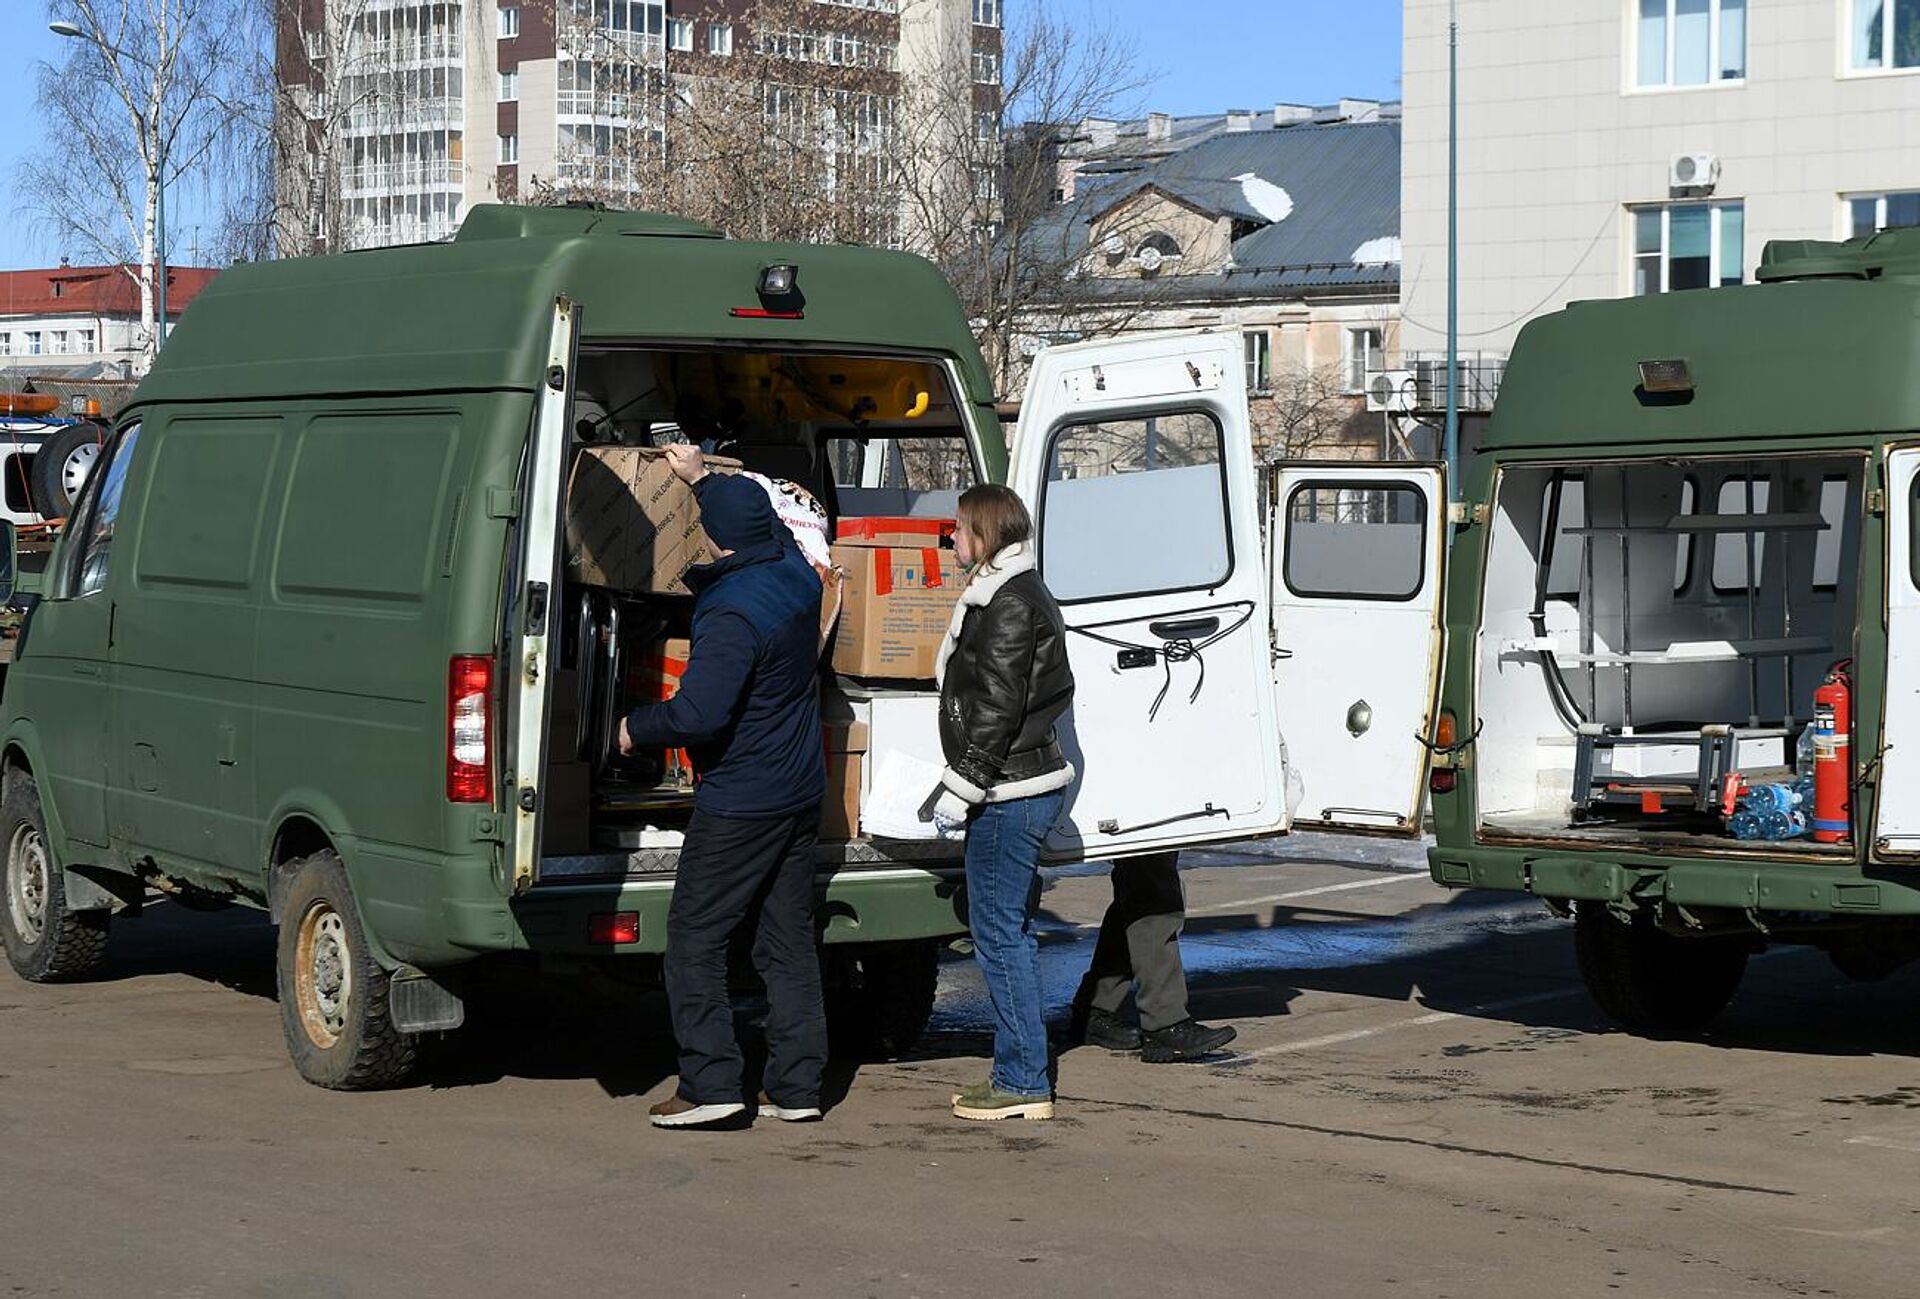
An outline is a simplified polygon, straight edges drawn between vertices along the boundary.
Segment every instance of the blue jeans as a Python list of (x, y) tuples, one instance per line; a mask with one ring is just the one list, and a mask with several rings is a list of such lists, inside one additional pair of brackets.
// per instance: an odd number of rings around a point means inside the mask
[(1040, 897), (1038, 861), (1043, 841), (1063, 808), (1065, 790), (983, 806), (970, 821), (966, 842), (966, 875), (969, 921), (975, 952), (988, 991), (995, 1022), (992, 1086), (1001, 1093), (1028, 1097), (1052, 1095), (1036, 936), (1031, 925)]

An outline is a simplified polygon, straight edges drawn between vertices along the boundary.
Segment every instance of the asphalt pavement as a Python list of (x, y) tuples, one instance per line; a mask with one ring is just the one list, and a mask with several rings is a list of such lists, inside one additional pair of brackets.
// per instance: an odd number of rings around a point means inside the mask
[[(948, 1094), (984, 1074), (988, 1016), (976, 971), (959, 955), (946, 962), (932, 1034), (909, 1060), (834, 1069), (827, 1121), (716, 1134), (650, 1130), (644, 1108), (672, 1087), (673, 1055), (658, 995), (608, 997), (549, 980), (523, 989), (432, 1050), (418, 1085), (394, 1093), (336, 1096), (302, 1084), (287, 1065), (273, 996), (271, 928), (253, 913), (196, 914), (163, 904), (117, 929), (105, 977), (84, 986), (32, 987), (0, 973), (0, 1296), (242, 1296), (263, 1299), (560, 1294), (904, 1296), (1182, 1294), (1337, 1296), (1912, 1296), (1920, 1282), (1920, 967), (1872, 985), (1849, 984), (1819, 953), (1781, 948), (1757, 960), (1723, 1021), (1702, 1041), (1644, 1041), (1611, 1029), (1578, 988), (1570, 925), (1519, 897), (1445, 893), (1427, 881), (1414, 846), (1309, 837), (1188, 857), (1188, 957), (1196, 1014), (1240, 1028), (1233, 1052), (1205, 1065), (1157, 1066), (1083, 1047), (1061, 1056), (1057, 1121), (973, 1126), (947, 1116)], [(1108, 886), (1096, 869), (1053, 875), (1044, 899), (1043, 974), (1057, 1016), (1085, 965)]]

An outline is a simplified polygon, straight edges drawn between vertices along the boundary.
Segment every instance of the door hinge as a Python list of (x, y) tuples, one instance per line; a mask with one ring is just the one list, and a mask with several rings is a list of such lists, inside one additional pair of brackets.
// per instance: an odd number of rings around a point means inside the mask
[(1884, 517), (1887, 509), (1887, 500), (1886, 491), (1881, 488), (1868, 488), (1866, 495), (1866, 509), (1869, 515), (1877, 517)]
[(488, 511), (489, 517), (500, 519), (510, 519), (517, 518), (521, 511), (521, 496), (518, 490), (496, 486), (488, 489)]
[(1448, 503), (1447, 512), (1447, 520), (1449, 524), (1456, 526), (1479, 525), (1484, 526), (1490, 518), (1490, 509), (1486, 503), (1470, 503), (1462, 500)]

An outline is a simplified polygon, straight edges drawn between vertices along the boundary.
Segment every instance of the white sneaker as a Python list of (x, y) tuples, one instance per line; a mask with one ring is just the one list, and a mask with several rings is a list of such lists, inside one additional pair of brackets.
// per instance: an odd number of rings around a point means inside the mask
[(771, 1117), (782, 1122), (805, 1122), (821, 1120), (824, 1111), (818, 1106), (781, 1106), (772, 1101), (766, 1092), (761, 1092), (758, 1099), (757, 1111), (759, 1115)]
[(746, 1107), (740, 1102), (698, 1104), (676, 1094), (651, 1107), (649, 1111), (650, 1122), (656, 1127), (669, 1128), (698, 1127), (716, 1123), (742, 1114)]

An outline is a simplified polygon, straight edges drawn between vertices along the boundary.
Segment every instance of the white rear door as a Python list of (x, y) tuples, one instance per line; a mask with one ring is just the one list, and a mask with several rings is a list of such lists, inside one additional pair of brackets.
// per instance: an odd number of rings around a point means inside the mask
[(1012, 461), (1012, 482), (1036, 516), (1041, 574), (1063, 608), (1077, 691), (1060, 739), (1080, 775), (1047, 849), (1053, 859), (1097, 858), (1277, 832), (1285, 828), (1284, 784), (1273, 695), (1268, 605), (1240, 336), (1188, 333), (1054, 347), (1036, 357), (1025, 397)]
[[(1887, 656), (1881, 767), (1876, 783), (1875, 857), (1910, 857), (1920, 853), (1920, 800), (1909, 793), (1920, 786), (1920, 566), (1916, 493), (1920, 491), (1920, 449), (1908, 448), (1889, 452), (1885, 472), (1887, 500), (1887, 551), (1884, 567), (1887, 598)], [(1852, 707), (1856, 717), (1871, 706), (1856, 693)], [(1872, 755), (1852, 752), (1854, 770)], [(1861, 606), (1868, 609), (1868, 592), (1861, 592)]]
[(1442, 469), (1426, 465), (1318, 463), (1278, 465), (1270, 481), (1274, 630), (1279, 718), (1291, 762), (1303, 785), (1297, 825), (1417, 833), (1427, 774), (1427, 751), (1420, 737), (1431, 734), (1442, 645), (1440, 602), (1444, 561), (1446, 504)]

